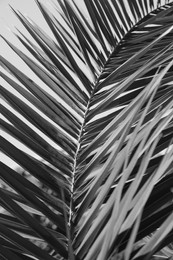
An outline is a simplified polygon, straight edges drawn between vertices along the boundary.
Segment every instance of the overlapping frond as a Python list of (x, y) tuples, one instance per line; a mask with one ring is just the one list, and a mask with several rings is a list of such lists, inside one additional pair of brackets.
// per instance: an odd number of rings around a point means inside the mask
[[(173, 75), (173, 1), (121, 0), (83, 0), (83, 10), (78, 1), (61, 0), (53, 2), (56, 14), (51, 12), (43, 3), (35, 0), (54, 37), (50, 36), (32, 20), (13, 10), (25, 28), (32, 36), (33, 42), (18, 30), (16, 36), (32, 56), (27, 55), (16, 46), (2, 36), (8, 45), (27, 65), (37, 76), (43, 84), (36, 82), (4, 57), (0, 57), (2, 83), (0, 90), (3, 100), (1, 107), (1, 126), (4, 134), (0, 138), (1, 150), (28, 173), (24, 176), (1, 161), (0, 177), (4, 183), (0, 188), (0, 203), (3, 209), (0, 213), (0, 255), (5, 259), (58, 259), (101, 260), (118, 258), (127, 259), (150, 259), (173, 240), (173, 224), (172, 220), (173, 200)], [(40, 241), (48, 246), (45, 250), (37, 246)], [(45, 225), (41, 219), (46, 219), (50, 225)], [(146, 236), (151, 237), (146, 242)]]

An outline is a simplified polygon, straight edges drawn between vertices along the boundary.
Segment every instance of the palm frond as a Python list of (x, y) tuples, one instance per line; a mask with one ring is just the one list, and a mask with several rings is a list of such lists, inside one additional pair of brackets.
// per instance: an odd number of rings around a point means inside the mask
[[(121, 1), (87, 0), (82, 1), (83, 11), (76, 0), (60, 0), (54, 3), (55, 14), (51, 12), (41, 1), (35, 0), (52, 34), (46, 33), (32, 20), (12, 8), (15, 14), (29, 33), (33, 40), (27, 38), (24, 33), (18, 30), (15, 34), (20, 42), (30, 54), (26, 54), (18, 47), (2, 36), (6, 43), (39, 79), (39, 83), (4, 57), (0, 55), (1, 75), (3, 80), (0, 90), (3, 100), (1, 107), (1, 123), (3, 136), (0, 137), (1, 150), (29, 174), (25, 176), (6, 163), (1, 162), (0, 178), (3, 182), (0, 189), (0, 204), (3, 209), (0, 213), (0, 256), (6, 259), (50, 260), (57, 259), (83, 260), (140, 259), (150, 259), (163, 250), (170, 256), (166, 248), (171, 242), (173, 238), (172, 209), (173, 165), (173, 47), (173, 1), (125, 0)], [(39, 247), (39, 241), (46, 245), (45, 249)], [(42, 219), (46, 219), (49, 224), (44, 224)]]

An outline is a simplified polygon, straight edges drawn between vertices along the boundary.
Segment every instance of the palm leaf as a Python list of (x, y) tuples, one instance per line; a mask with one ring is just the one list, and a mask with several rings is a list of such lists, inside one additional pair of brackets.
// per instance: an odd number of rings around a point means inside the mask
[[(76, 1), (60, 0), (54, 3), (55, 13), (51, 13), (45, 5), (35, 0), (54, 37), (50, 36), (31, 19), (12, 9), (25, 28), (30, 34), (33, 40), (28, 39), (23, 32), (18, 31), (14, 34), (31, 55), (27, 55), (6, 38), (2, 37), (7, 44), (39, 79), (39, 83), (20, 70), (3, 56), (0, 56), (1, 76), (3, 80), (0, 90), (3, 100), (1, 107), (2, 118), (1, 123), (3, 134), (1, 138), (1, 148), (4, 153), (18, 164), (22, 170), (28, 172), (25, 176), (1, 161), (0, 177), (3, 181), (0, 190), (0, 202), (2, 209), (0, 216), (0, 255), (6, 259), (68, 259), (73, 260), (110, 259), (154, 259), (156, 253), (160, 254), (161, 250), (171, 256), (167, 247), (173, 239), (172, 211), (173, 161), (173, 92), (172, 88), (173, 54), (173, 1), (122, 0), (124, 1), (83, 0), (83, 12)], [(40, 243), (46, 245), (42, 249)]]

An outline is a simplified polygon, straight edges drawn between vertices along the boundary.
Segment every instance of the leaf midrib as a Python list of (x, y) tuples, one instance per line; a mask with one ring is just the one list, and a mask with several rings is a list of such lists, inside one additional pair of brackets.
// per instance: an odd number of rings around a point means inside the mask
[(73, 167), (72, 177), (71, 186), (71, 193), (69, 215), (69, 220), (68, 224), (70, 228), (71, 232), (70, 231), (71, 237), (73, 237), (72, 230), (74, 230), (73, 223), (74, 204), (74, 198), (75, 184), (77, 165), (78, 167), (77, 163), (80, 152), (81, 145), (81, 141), (83, 136), (83, 131), (86, 123), (87, 115), (89, 111), (91, 102), (96, 90), (97, 90), (97, 86), (99, 85), (100, 78), (106, 66), (109, 61), (112, 54), (114, 53), (115, 49), (116, 48), (113, 48), (103, 66), (100, 71), (100, 73), (93, 84), (93, 88), (90, 94), (90, 96), (88, 100), (86, 108), (81, 126), (77, 143), (76, 154), (75, 152)]

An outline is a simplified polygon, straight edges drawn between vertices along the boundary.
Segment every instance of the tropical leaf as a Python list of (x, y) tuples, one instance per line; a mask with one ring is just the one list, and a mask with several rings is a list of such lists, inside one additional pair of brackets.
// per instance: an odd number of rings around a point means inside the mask
[(5, 162), (1, 162), (0, 213), (0, 256), (4, 259), (33, 259), (40, 260), (67, 259), (72, 260), (151, 259), (171, 257), (172, 253), (170, 244), (173, 239), (173, 193), (173, 75), (173, 1), (119, 0), (91, 0), (77, 1), (61, 0), (51, 2), (55, 9), (53, 13), (42, 2), (35, 0), (51, 32), (47, 33), (33, 21), (18, 11), (12, 9), (27, 31), (31, 35), (30, 39), (17, 29), (16, 37), (30, 54), (24, 52), (3, 36), (2, 37), (6, 43), (37, 77), (30, 79), (29, 73), (20, 70), (4, 56), (0, 56), (2, 84), (0, 88), (2, 99), (1, 110), (2, 116), (1, 120), (2, 134), (0, 138), (2, 152), (18, 164), (22, 170), (13, 169)]

